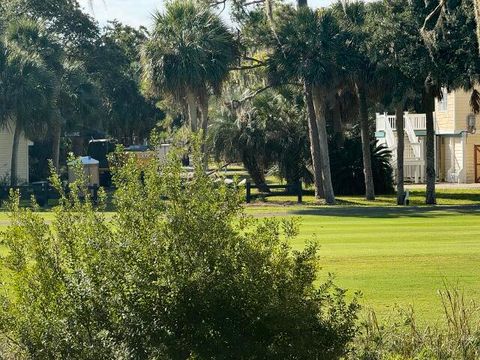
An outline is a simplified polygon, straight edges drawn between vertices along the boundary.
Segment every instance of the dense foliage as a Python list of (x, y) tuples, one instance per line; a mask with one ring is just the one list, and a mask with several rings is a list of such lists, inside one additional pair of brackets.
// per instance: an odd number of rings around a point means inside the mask
[[(357, 138), (352, 138), (346, 140), (342, 148), (333, 147), (331, 151), (332, 171), (332, 175), (335, 180), (334, 185), (335, 193), (343, 195), (360, 195), (365, 193), (365, 184), (364, 169), (362, 159), (362, 146), (361, 139)], [(392, 169), (390, 165), (391, 157), (391, 152), (382, 145), (370, 144), (373, 175), (373, 179), (375, 186), (375, 192), (378, 194), (389, 194), (393, 192), (393, 178)]]
[(251, 102), (238, 108), (225, 107), (217, 114), (211, 130), (210, 139), (213, 154), (219, 159), (229, 162), (242, 162), (254, 182), (264, 190), (269, 191), (264, 174), (276, 167), (275, 173), (290, 184), (294, 184), (304, 179), (308, 181), (311, 176), (307, 167), (309, 154), (307, 132), (304, 111), (296, 93), (287, 91), (280, 95), (271, 90), (255, 97)]
[[(197, 151), (194, 171), (186, 181), (176, 157), (164, 166), (155, 161), (141, 167), (131, 160), (115, 173), (117, 213), (110, 219), (87, 199), (79, 200), (87, 192), (79, 179), (72, 187), (72, 193), (62, 195), (60, 206), (55, 209), (53, 222), (48, 225), (41, 216), (30, 209), (21, 209), (15, 195), (10, 206), (12, 224), (2, 237), (9, 254), (2, 259), (2, 266), (8, 269), (11, 278), (3, 293), (0, 314), (0, 328), (12, 352), (32, 358), (49, 359), (151, 358), (194, 359), (261, 358), (336, 359), (345, 354), (355, 333), (357, 303), (345, 301), (345, 291), (334, 286), (330, 281), (316, 285), (318, 266), (317, 245), (311, 242), (303, 251), (292, 251), (289, 243), (297, 234), (297, 222), (250, 218), (244, 214), (238, 189), (217, 184), (205, 174)], [(53, 175), (52, 181), (60, 187), (58, 176)]]

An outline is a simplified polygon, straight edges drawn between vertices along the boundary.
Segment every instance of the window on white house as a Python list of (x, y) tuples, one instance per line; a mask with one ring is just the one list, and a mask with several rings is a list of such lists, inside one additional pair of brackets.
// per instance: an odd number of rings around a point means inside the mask
[(439, 101), (439, 111), (447, 111), (448, 109), (448, 93), (446, 89), (442, 89), (442, 97)]

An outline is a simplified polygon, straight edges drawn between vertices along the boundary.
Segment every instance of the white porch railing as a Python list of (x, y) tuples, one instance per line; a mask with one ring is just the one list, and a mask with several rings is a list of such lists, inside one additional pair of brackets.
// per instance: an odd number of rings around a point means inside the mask
[[(426, 130), (426, 114), (410, 114), (406, 111), (404, 114), (404, 129), (407, 130), (408, 123), (413, 130)], [(385, 130), (385, 122), (388, 121), (392, 130), (396, 131), (396, 120), (395, 115), (382, 114), (376, 113), (376, 130), (381, 131)]]
[(414, 117), (407, 114), (404, 118), (405, 131), (408, 137), (410, 143), (410, 147), (413, 151), (413, 157), (420, 159), (421, 157), (421, 146), (420, 141), (416, 134), (415, 133), (414, 124), (417, 123), (415, 120), (419, 120), (418, 117)]
[[(414, 114), (404, 113), (405, 144), (404, 155), (404, 175), (406, 179), (414, 180), (416, 182), (423, 181), (425, 177), (425, 157), (423, 143), (415, 132), (419, 130), (426, 131), (426, 114)], [(384, 142), (392, 153), (392, 165), (395, 169), (397, 161), (397, 140), (395, 115), (389, 115), (385, 113), (376, 115), (376, 132), (384, 132)]]

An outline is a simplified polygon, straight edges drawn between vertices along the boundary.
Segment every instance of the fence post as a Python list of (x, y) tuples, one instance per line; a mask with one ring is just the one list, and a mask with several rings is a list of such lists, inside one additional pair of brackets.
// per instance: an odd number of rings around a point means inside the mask
[(97, 204), (98, 200), (98, 192), (99, 186), (96, 184), (94, 184), (93, 187), (93, 194), (92, 199), (95, 204)]
[(300, 205), (303, 201), (302, 181), (300, 179), (297, 184), (297, 190), (298, 202)]
[(48, 207), (48, 202), (49, 198), (48, 187), (49, 186), (48, 182), (44, 182), (42, 185), (42, 190), (45, 202), (45, 207)]
[(252, 182), (248, 181), (246, 183), (246, 201), (248, 205), (251, 201), (251, 183)]

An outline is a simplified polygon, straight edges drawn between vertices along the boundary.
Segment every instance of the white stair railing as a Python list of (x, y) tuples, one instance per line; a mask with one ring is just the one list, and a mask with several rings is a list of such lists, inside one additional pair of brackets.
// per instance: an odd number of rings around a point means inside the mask
[(421, 157), (421, 147), (420, 142), (418, 138), (415, 133), (410, 116), (407, 112), (404, 117), (405, 131), (406, 132), (412, 149), (413, 149), (413, 153), (414, 157), (420, 159)]
[(384, 116), (385, 132), (385, 136), (387, 147), (391, 150), (392, 154), (392, 158), (396, 163), (397, 155), (397, 145), (396, 141), (389, 117), (385, 114)]

